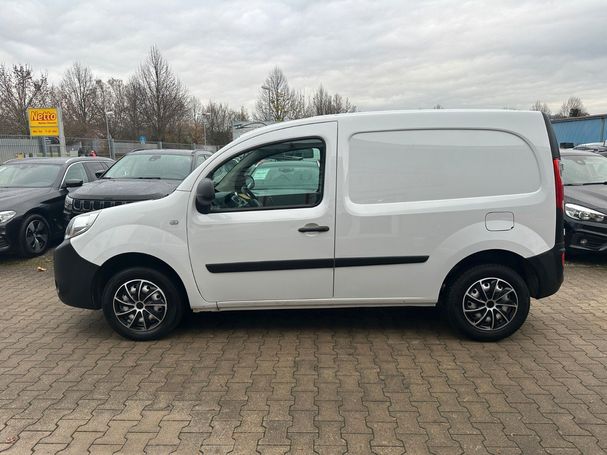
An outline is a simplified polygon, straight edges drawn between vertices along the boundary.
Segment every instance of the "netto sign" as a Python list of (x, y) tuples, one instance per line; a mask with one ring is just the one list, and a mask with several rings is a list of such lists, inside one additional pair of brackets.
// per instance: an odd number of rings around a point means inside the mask
[(28, 116), (30, 132), (31, 136), (59, 136), (59, 116), (56, 108), (30, 108), (28, 111)]

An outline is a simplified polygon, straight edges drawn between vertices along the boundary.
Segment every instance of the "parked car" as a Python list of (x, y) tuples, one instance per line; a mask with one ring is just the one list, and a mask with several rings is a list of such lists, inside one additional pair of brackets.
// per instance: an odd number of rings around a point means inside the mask
[[(55, 251), (55, 276), (59, 296), (67, 305), (102, 310), (109, 324), (121, 335), (138, 341), (159, 338), (174, 329), (189, 307), (194, 311), (382, 306), (434, 306), (439, 304), (455, 327), (474, 340), (497, 340), (513, 334), (524, 322), (530, 308), (530, 297), (542, 298), (557, 292), (563, 280), (563, 188), (560, 175), (558, 144), (548, 118), (537, 112), (509, 111), (437, 111), (378, 112), (317, 117), (263, 127), (240, 137), (208, 159), (165, 198), (75, 216), (66, 230), (66, 240)], [(303, 186), (297, 177), (275, 186), (268, 180), (271, 173), (279, 177), (300, 175), (307, 180)], [(299, 156), (312, 162), (301, 165), (287, 160)]]
[(133, 151), (118, 161), (96, 181), (73, 192), (65, 199), (64, 210), (65, 216), (67, 221), (76, 215), (91, 211), (145, 200), (162, 198), (171, 193), (190, 172), (211, 156), (211, 152), (200, 150), (176, 150), (155, 149)]
[(575, 150), (590, 151), (601, 154), (603, 156), (607, 156), (607, 141), (605, 142), (588, 143), (576, 145), (573, 149)]
[(24, 257), (39, 255), (45, 252), (52, 241), (62, 237), (66, 226), (62, 214), (65, 197), (73, 188), (96, 179), (95, 172), (107, 170), (114, 160), (103, 158), (28, 158), (19, 160), (9, 160), (0, 166), (0, 252), (12, 251)]
[(565, 187), (565, 213), (566, 247), (572, 251), (584, 251), (603, 252), (607, 251), (607, 158), (592, 152), (569, 149), (562, 151), (563, 180)]

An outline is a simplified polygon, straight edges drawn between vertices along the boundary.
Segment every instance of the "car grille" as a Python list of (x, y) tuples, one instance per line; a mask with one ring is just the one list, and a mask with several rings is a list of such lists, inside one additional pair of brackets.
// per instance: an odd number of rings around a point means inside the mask
[(135, 201), (112, 201), (94, 200), (78, 199), (74, 199), (72, 209), (74, 212), (81, 213), (113, 207), (122, 205), (127, 204)]
[(9, 245), (7, 237), (3, 236), (0, 236), (0, 248), (5, 248)]

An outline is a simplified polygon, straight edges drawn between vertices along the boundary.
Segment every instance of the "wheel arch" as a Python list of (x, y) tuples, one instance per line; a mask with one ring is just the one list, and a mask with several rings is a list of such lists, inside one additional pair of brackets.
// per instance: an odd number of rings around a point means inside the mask
[(185, 309), (189, 309), (189, 298), (184, 284), (180, 277), (174, 269), (162, 260), (148, 254), (131, 252), (118, 255), (111, 258), (101, 265), (99, 269), (95, 274), (92, 285), (92, 295), (94, 304), (96, 308), (101, 308), (101, 298), (104, 286), (113, 275), (122, 270), (133, 267), (146, 267), (151, 268), (166, 275), (176, 286), (180, 294)]
[(495, 249), (477, 252), (468, 256), (457, 263), (449, 272), (443, 281), (439, 296), (439, 306), (444, 300), (446, 291), (459, 274), (468, 269), (475, 266), (485, 264), (498, 264), (507, 266), (518, 272), (527, 285), (529, 292), (532, 297), (538, 296), (539, 288), (539, 280), (533, 268), (527, 259), (511, 251)]

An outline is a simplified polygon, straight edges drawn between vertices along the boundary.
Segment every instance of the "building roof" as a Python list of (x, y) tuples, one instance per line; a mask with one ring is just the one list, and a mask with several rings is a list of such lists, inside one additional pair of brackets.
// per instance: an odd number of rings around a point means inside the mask
[(607, 113), (605, 114), (597, 114), (578, 117), (571, 117), (556, 119), (551, 119), (552, 124), (553, 123), (572, 122), (580, 121), (598, 119), (602, 119), (607, 118)]

